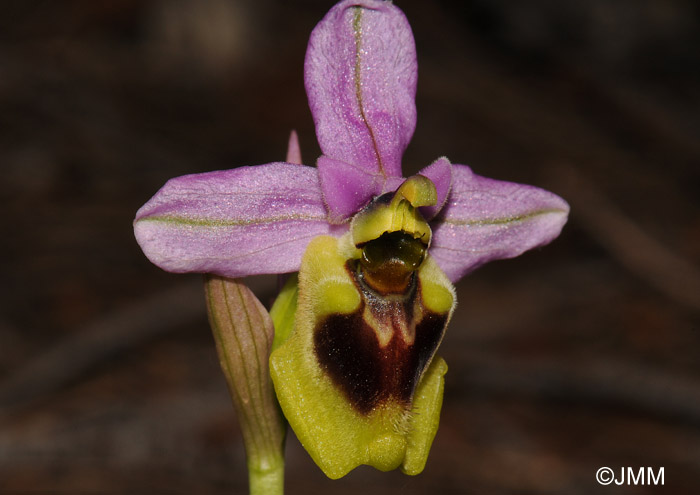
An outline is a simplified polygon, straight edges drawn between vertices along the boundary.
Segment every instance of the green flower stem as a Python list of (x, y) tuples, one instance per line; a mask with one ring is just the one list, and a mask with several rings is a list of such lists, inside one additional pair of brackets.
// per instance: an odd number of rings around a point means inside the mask
[(284, 458), (280, 456), (275, 459), (269, 458), (265, 466), (258, 465), (254, 465), (255, 463), (248, 462), (249, 478), (250, 495), (282, 495), (284, 492)]
[(216, 343), (218, 355), (241, 427), (248, 463), (250, 495), (282, 495), (284, 480), (284, 447), (286, 431), (286, 424), (277, 402), (270, 376), (268, 363), (274, 334), (273, 323), (265, 308), (246, 286), (236, 280), (207, 274), (205, 278), (205, 289), (210, 323)]

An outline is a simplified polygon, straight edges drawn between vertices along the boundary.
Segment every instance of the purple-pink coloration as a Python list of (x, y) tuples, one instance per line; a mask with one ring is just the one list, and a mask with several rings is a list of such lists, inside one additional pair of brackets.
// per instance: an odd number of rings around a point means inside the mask
[(299, 164), (303, 164), (298, 136), (295, 130), (292, 130), (289, 138), (288, 145), (288, 149), (286, 159), (287, 163)]
[(530, 249), (547, 244), (558, 236), (567, 218), (568, 204), (556, 195), (535, 187), (490, 179), (475, 175), (468, 166), (454, 164), (452, 168), (453, 182), (451, 193), (447, 203), (432, 224), (433, 238), (430, 252), (444, 272), (453, 282), (479, 266), (491, 260), (515, 257)]
[[(402, 182), (401, 169), (402, 155), (414, 132), (416, 120), (415, 97), (417, 74), (416, 56), (412, 33), (404, 15), (394, 4), (380, 0), (344, 0), (334, 7), (312, 32), (305, 61), (305, 84), (322, 154), (315, 168), (289, 163), (276, 163), (173, 178), (138, 211), (134, 224), (136, 238), (150, 261), (171, 272), (207, 272), (229, 277), (298, 271), (304, 249), (312, 238), (321, 234), (340, 235), (347, 231), (351, 217), (375, 196), (398, 188)], [(434, 231), (430, 253), (453, 282), (478, 266), (492, 260), (517, 256), (528, 249), (546, 244), (558, 236), (567, 219), (569, 207), (561, 198), (542, 189), (479, 177), (464, 165), (453, 165), (443, 156), (419, 172), (435, 184), (438, 194), (438, 205), (420, 209)], [(289, 162), (301, 161), (296, 136), (291, 136)]]
[(330, 228), (318, 185), (316, 169), (288, 163), (274, 163), (266, 165), (184, 176), (172, 179), (145, 205), (137, 213), (134, 226), (136, 238), (151, 261), (167, 271), (213, 273), (230, 277), (240, 277), (253, 274), (294, 272), (298, 270), (301, 257), (309, 241), (316, 236), (329, 233)]
[[(368, 174), (383, 177), (401, 177), (401, 157), (414, 132), (416, 120), (415, 98), (417, 77), (417, 66), (414, 40), (406, 18), (394, 5), (381, 0), (369, 0), (362, 2), (344, 1), (335, 6), (316, 27), (311, 34), (305, 61), (305, 84), (321, 150), (328, 157), (348, 163)], [(319, 166), (322, 177), (324, 167)]]

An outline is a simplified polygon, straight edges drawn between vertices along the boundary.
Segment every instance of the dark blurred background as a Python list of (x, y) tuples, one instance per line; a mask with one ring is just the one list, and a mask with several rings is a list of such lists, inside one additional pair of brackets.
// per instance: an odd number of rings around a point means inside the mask
[[(534, 184), (555, 191), (571, 202), (572, 214), (562, 236), (549, 247), (486, 266), (458, 283), (459, 305), (441, 351), (449, 365), (441, 426), (424, 473), (414, 478), (361, 467), (339, 482), (327, 480), (292, 437), (288, 440), (287, 493), (594, 494), (700, 494), (700, 11), (692, 0), (530, 0), (397, 1), (413, 26), (419, 55), (418, 126), (404, 165), (413, 172), (443, 154), (489, 177)], [(171, 176), (282, 160), (291, 128), (299, 130), (305, 163), (313, 164), (319, 153), (303, 87), (302, 64), (309, 32), (331, 6), (332, 1), (194, 0), (0, 1), (0, 156), (2, 220), (7, 224), (0, 247), (0, 494), (245, 494), (247, 475), (241, 439), (206, 320), (200, 277), (165, 274), (147, 261), (133, 239), (131, 222), (137, 209)], [(665, 469), (665, 486), (599, 486), (594, 475), (600, 466)], [(264, 303), (274, 297), (274, 278), (251, 279)]]

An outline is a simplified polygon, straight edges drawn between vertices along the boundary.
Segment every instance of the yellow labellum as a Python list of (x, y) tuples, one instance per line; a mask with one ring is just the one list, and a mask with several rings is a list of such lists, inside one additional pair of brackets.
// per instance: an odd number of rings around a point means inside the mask
[[(455, 295), (450, 282), (429, 256), (422, 262), (404, 293), (380, 294), (364, 283), (359, 258), (362, 252), (355, 247), (349, 233), (340, 239), (324, 236), (314, 239), (306, 250), (299, 273), (297, 306), (294, 327), (290, 337), (273, 352), (270, 361), (270, 370), (280, 405), (300, 441), (328, 477), (339, 478), (360, 464), (369, 464), (381, 470), (401, 469), (408, 474), (417, 474), (423, 470), (439, 421), (446, 365), (443, 359), (434, 356), (454, 307)], [(290, 305), (292, 289), (288, 289), (287, 295), (281, 305)]]

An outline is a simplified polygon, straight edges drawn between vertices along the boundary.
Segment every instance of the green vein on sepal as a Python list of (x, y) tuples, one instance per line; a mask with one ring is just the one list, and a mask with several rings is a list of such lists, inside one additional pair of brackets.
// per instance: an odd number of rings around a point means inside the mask
[(326, 221), (325, 216), (317, 216), (295, 215), (291, 214), (277, 217), (258, 218), (253, 220), (236, 220), (232, 219), (228, 220), (220, 219), (201, 219), (172, 216), (151, 216), (138, 219), (135, 223), (148, 221), (176, 225), (199, 227), (208, 227), (212, 228), (221, 227), (232, 227), (272, 223), (286, 221)]
[(558, 209), (545, 209), (526, 214), (503, 218), (485, 219), (474, 220), (458, 219), (453, 218), (438, 220), (441, 223), (452, 225), (463, 226), (497, 225), (502, 225), (526, 221), (543, 215), (558, 213), (567, 213), (566, 210)]

